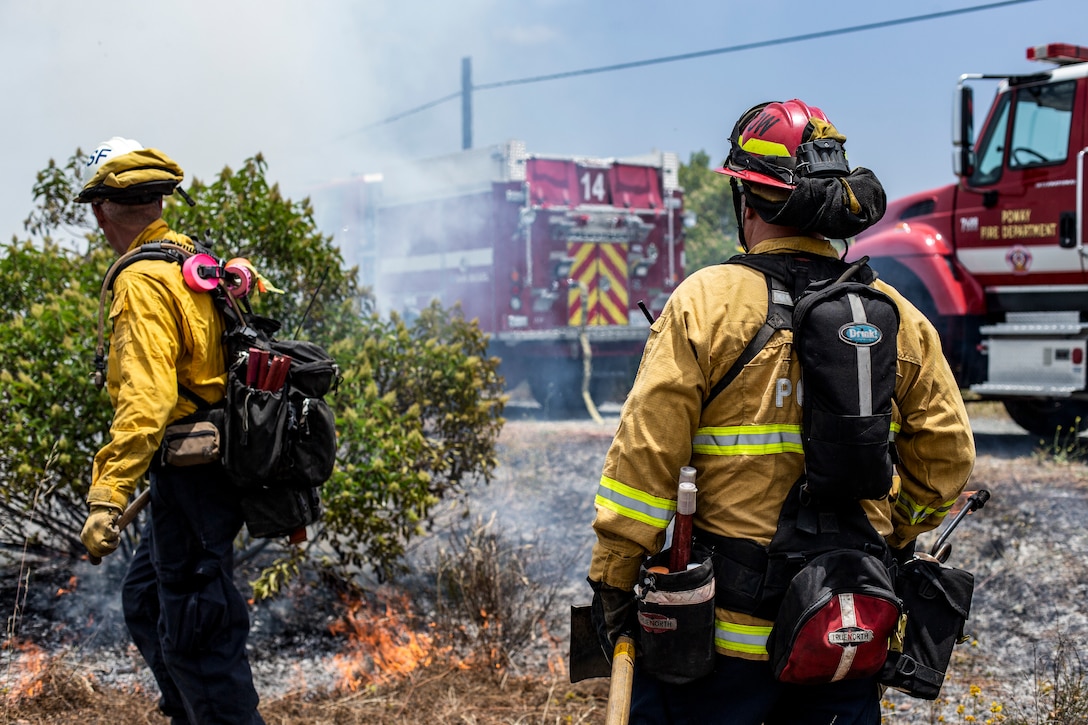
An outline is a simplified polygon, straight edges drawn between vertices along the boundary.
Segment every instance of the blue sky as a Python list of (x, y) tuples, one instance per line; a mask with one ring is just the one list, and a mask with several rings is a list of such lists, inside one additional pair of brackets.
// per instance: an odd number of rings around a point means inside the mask
[[(0, 235), (22, 237), (35, 171), (116, 134), (136, 139), (174, 156), (190, 177), (206, 179), (260, 151), (269, 163), (269, 176), (296, 199), (327, 181), (375, 171), (401, 157), (419, 159), (461, 149), (461, 107), (456, 99), (381, 127), (364, 130), (371, 123), (460, 91), (462, 57), (472, 57), (473, 83), (480, 85), (690, 53), (990, 4), (984, 0), (914, 0), (910, 3), (834, 0), (816, 4), (784, 0), (646, 2), (642, 0), (312, 0), (189, 0), (179, 3), (109, 0), (90, 3), (59, 0), (0, 0), (0, 48), (5, 148), (0, 187)], [(693, 151), (706, 150), (716, 162), (724, 156), (730, 127), (741, 112), (759, 101), (799, 97), (822, 108), (845, 134), (851, 163), (873, 168), (893, 197), (951, 182), (951, 96), (960, 73), (1016, 73), (1040, 67), (1024, 59), (1027, 46), (1051, 42), (1088, 43), (1073, 30), (1088, 27), (1088, 1), (1034, 0), (1004, 7), (892, 27), (605, 73), (479, 91), (474, 94), (474, 146), (524, 139), (530, 152), (596, 156), (628, 156), (655, 150), (675, 151), (686, 162)]]

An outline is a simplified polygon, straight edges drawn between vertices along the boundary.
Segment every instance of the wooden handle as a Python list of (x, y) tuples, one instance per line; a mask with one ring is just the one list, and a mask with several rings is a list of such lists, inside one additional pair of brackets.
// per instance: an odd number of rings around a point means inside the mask
[(628, 725), (632, 692), (635, 651), (634, 641), (630, 636), (620, 635), (614, 649), (609, 694), (606, 712), (605, 725)]

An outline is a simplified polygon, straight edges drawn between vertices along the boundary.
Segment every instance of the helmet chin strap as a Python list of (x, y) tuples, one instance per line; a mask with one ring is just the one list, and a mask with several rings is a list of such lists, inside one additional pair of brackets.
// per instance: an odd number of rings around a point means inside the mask
[(730, 177), (730, 184), (732, 192), (734, 209), (737, 225), (738, 241), (746, 253), (749, 251), (747, 243), (744, 235), (743, 224), (743, 219), (741, 205), (741, 196), (743, 192), (738, 181), (735, 177)]

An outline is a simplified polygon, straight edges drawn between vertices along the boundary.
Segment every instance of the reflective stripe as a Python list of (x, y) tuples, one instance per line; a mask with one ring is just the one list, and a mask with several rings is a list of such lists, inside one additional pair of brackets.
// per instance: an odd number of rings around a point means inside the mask
[(742, 149), (750, 153), (761, 156), (784, 157), (790, 157), (791, 153), (783, 144), (758, 138), (750, 138), (744, 140), (741, 145)]
[(608, 477), (602, 475), (595, 501), (596, 505), (626, 517), (665, 530), (673, 517), (676, 507), (676, 501), (651, 495)]
[[(855, 346), (857, 365), (857, 379), (859, 399), (859, 414), (863, 416), (871, 416), (873, 403), (872, 396), (872, 389), (873, 385), (872, 372), (871, 349), (866, 345), (859, 345)], [(860, 298), (857, 294), (851, 293), (847, 295), (854, 323), (867, 323), (865, 311)]]
[(728, 456), (745, 455), (764, 455), (782, 453), (802, 453), (801, 425), (770, 424), (763, 425), (698, 428), (693, 441), (693, 451), (700, 454)]
[(910, 525), (916, 525), (932, 516), (940, 519), (945, 517), (955, 503), (955, 499), (945, 503), (938, 507), (925, 507), (912, 500), (904, 491), (900, 493), (894, 505), (906, 518)]
[[(842, 624), (842, 628), (847, 630), (858, 627), (855, 605), (854, 594), (846, 592), (838, 594)], [(839, 663), (830, 681), (835, 682), (844, 679), (852, 667), (859, 648), (855, 646), (843, 646)]]
[(771, 632), (771, 626), (746, 625), (727, 622), (715, 618), (715, 644), (717, 648), (750, 654), (767, 655), (767, 641)]

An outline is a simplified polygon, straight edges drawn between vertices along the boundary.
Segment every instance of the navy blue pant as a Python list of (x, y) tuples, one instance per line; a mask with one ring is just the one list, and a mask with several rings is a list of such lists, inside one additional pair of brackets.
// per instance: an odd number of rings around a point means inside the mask
[(642, 671), (636, 658), (630, 725), (832, 725), (878, 725), (880, 721), (879, 689), (875, 678), (843, 681), (826, 685), (808, 686), (782, 684), (775, 680), (769, 663), (717, 655), (714, 671), (705, 678), (683, 685), (664, 684)]
[(235, 488), (217, 463), (183, 468), (152, 466), (150, 516), (123, 583), (122, 600), (126, 624), (136, 645), (152, 671), (161, 691), (160, 709), (176, 725), (264, 725), (257, 711), (258, 698), (246, 652), (249, 623), (247, 604), (233, 582), (233, 543), (243, 523)]

